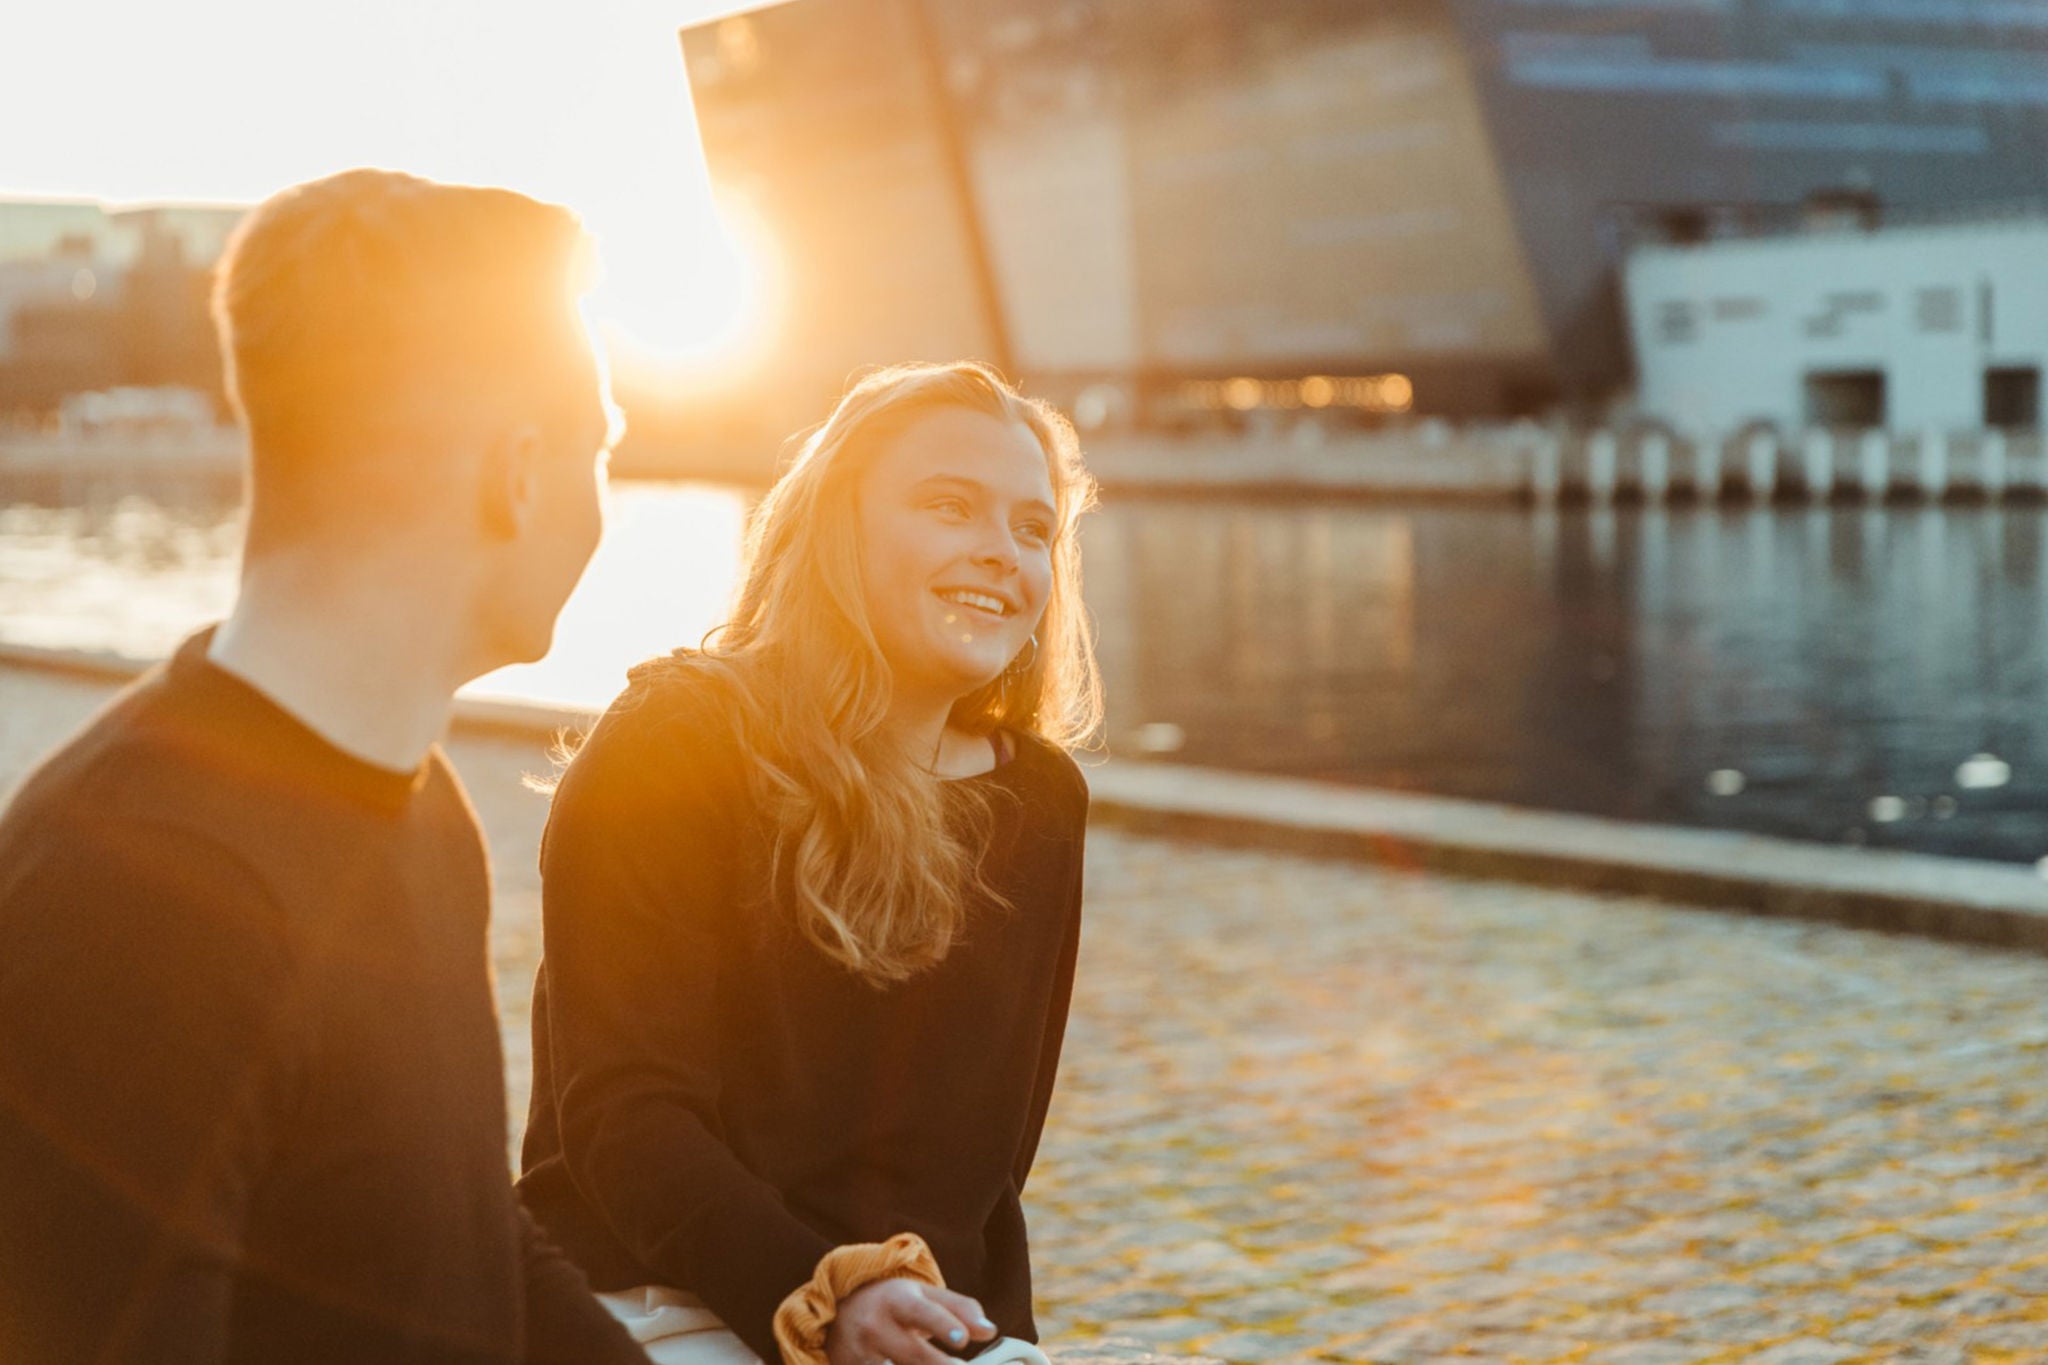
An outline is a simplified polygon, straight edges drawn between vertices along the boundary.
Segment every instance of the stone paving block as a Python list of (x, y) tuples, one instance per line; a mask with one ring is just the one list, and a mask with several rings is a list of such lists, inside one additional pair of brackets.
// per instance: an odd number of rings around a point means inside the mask
[(1967, 1347), (1952, 1343), (1944, 1343), (1908, 1347), (1888, 1358), (1900, 1365), (1971, 1365), (1972, 1351)]
[(1209, 1338), (1200, 1343), (1203, 1354), (1238, 1365), (1261, 1365), (1285, 1357), (1309, 1353), (1323, 1344), (1322, 1340), (1309, 1334), (1255, 1331), (1240, 1331)]
[(1898, 1349), (1917, 1343), (1928, 1344), (1949, 1332), (1949, 1325), (1932, 1319), (1926, 1314), (1903, 1308), (1889, 1308), (1873, 1314), (1836, 1325), (1829, 1333), (1833, 1339), (1865, 1346)]
[(1610, 1273), (1578, 1280), (1558, 1282), (1539, 1282), (1531, 1287), (1530, 1292), (1540, 1297), (1543, 1302), (1559, 1310), (1573, 1309), (1588, 1310), (1600, 1309), (1635, 1301), (1636, 1290), (1620, 1282)]
[(1586, 1342), (1603, 1345), (1624, 1344), (1680, 1337), (1681, 1320), (1672, 1314), (1656, 1313), (1630, 1308), (1585, 1314), (1571, 1319), (1569, 1329), (1573, 1335)]
[(1175, 1276), (1215, 1269), (1234, 1271), (1249, 1264), (1248, 1258), (1227, 1242), (1216, 1238), (1148, 1251), (1137, 1258), (1137, 1263), (1149, 1273)]
[(1586, 1365), (1694, 1365), (1711, 1360), (1720, 1353), (1718, 1349), (1684, 1341), (1645, 1341), (1599, 1348), (1579, 1358)]
[(1954, 1293), (1981, 1276), (1981, 1268), (1930, 1256), (1922, 1259), (1894, 1266), (1859, 1279), (1859, 1283), (1866, 1289), (1889, 1295), (1899, 1303), (1923, 1303), (1939, 1299)]
[(1911, 1231), (1919, 1237), (1936, 1242), (1965, 1242), (1990, 1233), (2007, 1225), (2008, 1220), (2001, 1213), (1986, 1211), (1953, 1212), (1934, 1217), (1917, 1220), (1910, 1224)]
[(1786, 1342), (1763, 1350), (1749, 1357), (1750, 1365), (1835, 1365), (1861, 1354), (1860, 1348), (1844, 1343), (1826, 1340), (1806, 1339)]
[(2048, 1323), (2033, 1321), (2009, 1321), (1966, 1328), (1959, 1334), (1960, 1340), (1974, 1349), (2008, 1352), (2022, 1359), (2038, 1360), (2048, 1356)]
[(1377, 1365), (1407, 1365), (1412, 1362), (1451, 1356), (1465, 1344), (1458, 1333), (1427, 1324), (1413, 1324), (1351, 1338), (1338, 1337), (1327, 1343), (1326, 1352), (1344, 1360), (1373, 1362)]
[(1941, 1299), (1938, 1304), (1939, 1311), (1951, 1321), (1965, 1322), (1983, 1319), (2001, 1318), (2029, 1307), (2029, 1301), (1999, 1288), (1987, 1286), (1965, 1290)]
[(1316, 1281), (1318, 1289), (1327, 1294), (1379, 1294), (1396, 1293), (1406, 1288), (1414, 1278), (1413, 1271), (1392, 1261), (1382, 1261), (1322, 1275)]
[(1104, 1323), (1151, 1317), (1181, 1307), (1185, 1297), (1163, 1288), (1118, 1289), (1093, 1297), (1077, 1296), (1067, 1299), (1069, 1315), (1089, 1321)]
[(1820, 1250), (1816, 1258), (1819, 1263), (1831, 1269), (1850, 1274), (1858, 1274), (1912, 1261), (1928, 1249), (1928, 1244), (1918, 1238), (1897, 1232), (1881, 1232), (1837, 1242)]
[(1300, 1330), (1325, 1340), (1362, 1334), (1414, 1316), (1415, 1308), (1396, 1299), (1327, 1309), (1300, 1317), (1296, 1325)]
[(1765, 1309), (1724, 1311), (1688, 1323), (1685, 1330), (1692, 1339), (1721, 1348), (1754, 1347), (1802, 1335), (1809, 1328), (1803, 1314), (1778, 1312)]
[(1645, 1312), (1670, 1314), (1689, 1320), (1732, 1309), (1750, 1309), (1768, 1297), (1763, 1289), (1754, 1285), (1709, 1282), (1692, 1283), (1639, 1300), (1639, 1306)]
[(1298, 1276), (1307, 1282), (1336, 1271), (1358, 1267), (1368, 1254), (1361, 1249), (1341, 1244), (1320, 1246), (1298, 1246), (1282, 1249), (1267, 1258), (1267, 1264)]
[(1149, 1344), (1159, 1349), (1168, 1349), (1224, 1333), (1227, 1329), (1224, 1325), (1209, 1318), (1176, 1314), (1114, 1324), (1108, 1329), (1111, 1336)]
[(1222, 1365), (1212, 1357), (1158, 1352), (1142, 1341), (1112, 1337), (1085, 1342), (1051, 1344), (1045, 1354), (1057, 1365)]
[(1556, 1308), (1533, 1297), (1498, 1301), (1468, 1309), (1457, 1314), (1453, 1321), (1477, 1333), (1503, 1334), (1527, 1330), (1558, 1315)]
[(1214, 1316), (1244, 1326), (1260, 1326), (1277, 1321), (1291, 1319), (1327, 1306), (1327, 1301), (1316, 1296), (1289, 1289), (1268, 1289), (1248, 1294), (1218, 1297), (1207, 1301), (1204, 1308)]
[(1821, 1263), (1816, 1259), (1789, 1259), (1773, 1262), (1756, 1268), (1747, 1276), (1750, 1282), (1782, 1292), (1812, 1290), (1839, 1282), (1843, 1272)]
[(1946, 1250), (1942, 1258), (1951, 1265), (1994, 1271), (2028, 1260), (2037, 1252), (2045, 1239), (2039, 1234), (2011, 1233), (2003, 1231)]
[(2032, 1264), (2009, 1268), (1996, 1273), (1994, 1279), (1997, 1286), (2028, 1299), (2048, 1300), (2048, 1262), (2036, 1262)]

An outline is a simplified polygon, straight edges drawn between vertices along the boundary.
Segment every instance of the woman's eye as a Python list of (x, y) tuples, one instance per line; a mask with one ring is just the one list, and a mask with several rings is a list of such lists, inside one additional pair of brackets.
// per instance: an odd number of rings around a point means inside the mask
[(1040, 522), (1028, 522), (1020, 525), (1017, 529), (1020, 534), (1035, 543), (1044, 543), (1049, 540), (1050, 534), (1049, 528)]
[(966, 504), (962, 499), (948, 497), (934, 500), (929, 506), (934, 510), (948, 516), (964, 516), (969, 511)]

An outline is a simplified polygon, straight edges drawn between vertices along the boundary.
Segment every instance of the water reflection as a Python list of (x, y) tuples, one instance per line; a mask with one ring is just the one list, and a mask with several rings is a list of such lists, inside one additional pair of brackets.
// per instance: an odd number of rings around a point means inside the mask
[(21, 500), (0, 504), (0, 639), (57, 648), (106, 650), (152, 657), (168, 652), (195, 622), (218, 618), (231, 603), (241, 524), (233, 506), (215, 489), (168, 490), (151, 497), (109, 489), (66, 489), (66, 499)]
[[(0, 508), (0, 640), (48, 647), (100, 650), (142, 658), (162, 656), (191, 630), (224, 614), (232, 603), (241, 524), (232, 488), (194, 489), (145, 497), (88, 486), (67, 488), (57, 500), (40, 488), (5, 487), (16, 499)], [(724, 486), (621, 483), (607, 501), (605, 538), (558, 624), (553, 648), (545, 659), (492, 672), (469, 689), (482, 695), (602, 705), (617, 693), (632, 662), (696, 641), (722, 620), (735, 578), (750, 495)]]
[[(1098, 621), (1113, 752), (1617, 815), (2031, 861), (2048, 851), (2041, 809), (2048, 749), (2042, 508), (1550, 509), (1157, 499), (1113, 501), (1086, 528), (1087, 596)], [(212, 501), (111, 497), (47, 505), (19, 497), (0, 510), (0, 639), (156, 655), (229, 603), (236, 527), (225, 493)], [(603, 704), (634, 660), (695, 640), (721, 618), (733, 584), (747, 497), (711, 486), (625, 484), (615, 490), (606, 542), (564, 616), (550, 658), (482, 680), (479, 691)]]
[[(1185, 730), (1181, 760), (1652, 819), (2032, 861), (2048, 844), (2037, 819), (2044, 754), (2042, 511), (2032, 508), (1726, 510), (1407, 508), (1155, 501), (1109, 508), (1089, 533), (1090, 596), (1101, 619), (1114, 748), (1130, 753), (1148, 722)], [(1994, 764), (2011, 779), (1995, 787), (1970, 780)]]

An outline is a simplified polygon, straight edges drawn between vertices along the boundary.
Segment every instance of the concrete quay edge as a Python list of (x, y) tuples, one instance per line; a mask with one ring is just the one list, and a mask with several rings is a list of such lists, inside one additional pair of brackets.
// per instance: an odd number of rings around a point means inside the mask
[[(1681, 905), (1806, 920), (2048, 954), (2048, 881), (2029, 867), (1886, 850), (1836, 848), (1759, 835), (1641, 823), (1459, 799), (1145, 761), (1105, 763), (1084, 759), (1094, 822), (1135, 832), (1361, 861), (1464, 877), (1651, 898)], [(458, 698), (452, 723), (457, 731), (550, 741), (583, 728), (592, 713), (567, 705), (465, 696)], [(110, 653), (0, 644), (0, 667), (59, 673), (117, 685), (139, 674), (150, 662)]]
[(1467, 877), (1654, 898), (1674, 904), (1808, 920), (2048, 954), (2048, 883), (2031, 868), (1987, 861), (1882, 850), (1839, 848), (1753, 834), (1660, 825), (1295, 779), (1142, 763), (1109, 766), (1090, 773), (1095, 819), (1131, 831), (1353, 859)]

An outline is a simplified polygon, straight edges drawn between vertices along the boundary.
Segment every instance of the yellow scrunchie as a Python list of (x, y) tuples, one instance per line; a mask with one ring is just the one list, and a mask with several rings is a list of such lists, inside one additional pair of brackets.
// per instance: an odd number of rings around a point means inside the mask
[(825, 1339), (840, 1301), (869, 1284), (889, 1278), (909, 1278), (937, 1287), (945, 1287), (943, 1278), (928, 1245), (916, 1234), (900, 1233), (883, 1243), (851, 1244), (837, 1247), (820, 1259), (811, 1280), (784, 1298), (774, 1317), (773, 1328), (785, 1365), (827, 1365)]

